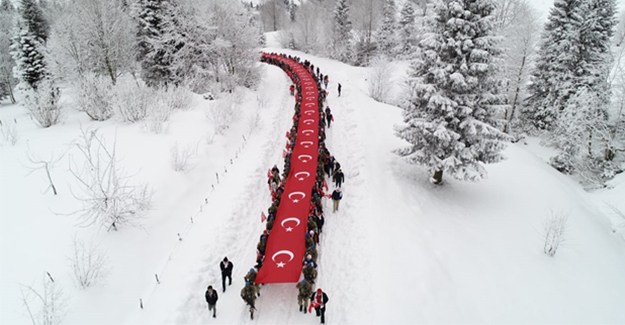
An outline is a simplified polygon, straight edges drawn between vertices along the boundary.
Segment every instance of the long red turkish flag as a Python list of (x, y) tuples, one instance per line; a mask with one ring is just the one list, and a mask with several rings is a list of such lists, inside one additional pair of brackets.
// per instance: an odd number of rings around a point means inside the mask
[(319, 123), (318, 96), (316, 84), (306, 69), (292, 60), (275, 55), (266, 55), (288, 64), (299, 77), (302, 91), (301, 115), (298, 124), (298, 130), (291, 157), (291, 169), (286, 181), (274, 224), (267, 243), (264, 262), (256, 278), (256, 283), (272, 283), (297, 282), (300, 278), (305, 251), (305, 235), (307, 231), (308, 214), (311, 201), (311, 195), (316, 177), (318, 150), (318, 131)]

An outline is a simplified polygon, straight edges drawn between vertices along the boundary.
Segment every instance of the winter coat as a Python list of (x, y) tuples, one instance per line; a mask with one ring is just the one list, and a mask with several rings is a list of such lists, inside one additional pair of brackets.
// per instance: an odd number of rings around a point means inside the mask
[(220, 264), (220, 267), (222, 274), (227, 275), (231, 275), (232, 273), (233, 267), (233, 263), (229, 261), (227, 262), (222, 261)]
[(211, 305), (215, 305), (218, 299), (218, 295), (216, 290), (212, 290), (212, 294), (207, 290), (205, 294), (205, 296), (207, 303)]
[(340, 192), (336, 190), (334, 190), (332, 194), (332, 200), (341, 200), (342, 198), (342, 192)]
[(333, 177), (333, 181), (336, 183), (343, 183), (344, 181), (344, 173), (340, 171), (338, 172), (336, 172)]
[(248, 272), (244, 277), (244, 279), (245, 281), (250, 283), (251, 284), (255, 284), (255, 280), (257, 273), (255, 272)]
[(298, 288), (299, 292), (299, 296), (304, 297), (302, 298), (307, 298), (311, 295), (312, 291), (312, 284), (308, 282), (306, 282), (303, 285), (301, 281), (297, 283), (296, 287)]
[(246, 303), (252, 307), (255, 307), (256, 291), (255, 287), (252, 285), (247, 285), (242, 289), (240, 294), (242, 298)]
[[(322, 307), (329, 301), (328, 297), (325, 292), (322, 292), (322, 300), (321, 298), (322, 303)], [(315, 292), (311, 295), (310, 300), (311, 298), (311, 302), (316, 302), (317, 292)]]

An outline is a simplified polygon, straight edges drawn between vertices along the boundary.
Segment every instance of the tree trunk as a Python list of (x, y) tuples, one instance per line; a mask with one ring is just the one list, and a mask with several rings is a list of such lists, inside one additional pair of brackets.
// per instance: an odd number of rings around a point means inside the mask
[(438, 185), (442, 184), (443, 170), (436, 170), (432, 178), (433, 185), (434, 184)]
[(509, 126), (514, 115), (518, 100), (519, 92), (520, 94), (521, 81), (526, 58), (525, 54), (522, 59), (522, 61), (517, 78), (517, 85), (514, 98), (507, 121), (506, 126), (505, 124), (504, 131), (505, 133), (509, 133)]

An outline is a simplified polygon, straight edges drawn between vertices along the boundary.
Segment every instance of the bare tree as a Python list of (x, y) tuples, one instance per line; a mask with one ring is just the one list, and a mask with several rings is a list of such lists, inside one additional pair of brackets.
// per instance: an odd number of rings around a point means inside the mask
[(507, 122), (504, 127), (504, 132), (509, 133), (511, 123), (515, 117), (517, 108), (523, 99), (526, 85), (529, 78), (529, 70), (540, 36), (539, 32), (541, 26), (538, 12), (529, 4), (527, 0), (498, 0), (497, 10), (495, 12), (495, 24), (497, 33), (503, 36), (503, 45), (506, 49), (503, 59), (503, 69), (501, 70), (510, 81), (507, 85), (507, 89), (509, 109), (505, 113)]
[(66, 296), (61, 289), (49, 274), (43, 276), (43, 288), (39, 290), (32, 286), (22, 285), (20, 289), (22, 302), (33, 324), (34, 325), (57, 325), (61, 323), (66, 314), (67, 302)]
[(124, 10), (120, 1), (78, 0), (61, 4), (62, 8), (58, 11), (60, 15), (53, 26), (49, 43), (49, 48), (53, 58), (55, 68), (62, 71), (68, 76), (74, 78), (87, 72), (91, 72), (109, 78), (114, 85), (120, 75), (127, 72), (134, 72), (138, 66), (135, 61), (136, 31), (129, 15)]
[(173, 146), (170, 149), (171, 164), (172, 168), (176, 171), (182, 171), (187, 170), (190, 161), (197, 153), (199, 142), (194, 146), (190, 144), (185, 145), (184, 147), (180, 147), (179, 143), (175, 142)]
[(544, 253), (550, 256), (554, 256), (564, 240), (564, 235), (569, 215), (565, 213), (561, 212), (553, 212), (553, 210), (545, 221), (543, 225), (544, 245), (543, 249)]
[(3, 123), (5, 124), (0, 123), (0, 134), (2, 137), (2, 141), (5, 142), (9, 143), (13, 146), (16, 144), (19, 139), (19, 135), (16, 128), (14, 124), (9, 121), (10, 122)]
[(24, 101), (24, 105), (37, 125), (43, 128), (46, 128), (61, 122), (64, 116), (62, 107), (59, 102), (60, 98), (60, 92), (50, 79), (43, 79), (39, 84), (36, 90), (31, 88), (25, 92)]
[(392, 77), (394, 72), (390, 64), (385, 60), (380, 58), (376, 58), (373, 62), (368, 78), (369, 90), (369, 95), (377, 101), (382, 102), (388, 102), (389, 94), (393, 86)]
[(107, 275), (109, 270), (107, 266), (109, 260), (105, 252), (101, 250), (98, 244), (92, 241), (86, 243), (74, 236), (73, 241), (73, 255), (69, 258), (72, 270), (72, 274), (77, 286), (82, 289), (90, 287), (102, 281)]
[(80, 138), (74, 141), (74, 145), (84, 160), (81, 166), (70, 158), (70, 171), (77, 181), (80, 192), (76, 193), (72, 191), (73, 196), (82, 202), (83, 207), (74, 213), (79, 215), (79, 225), (86, 226), (97, 224), (110, 230), (111, 228), (117, 230), (118, 226), (131, 225), (138, 226), (140, 219), (149, 208), (152, 194), (146, 184), (136, 185), (131, 183), (131, 178), (119, 167), (115, 150), (116, 142), (111, 150), (107, 149), (103, 137), (97, 133), (97, 130), (83, 130)]
[(355, 0), (352, 8), (354, 29), (358, 31), (357, 44), (357, 52), (356, 65), (368, 66), (370, 60), (374, 53), (375, 48), (375, 44), (373, 44), (373, 34), (377, 27), (377, 23), (380, 21), (382, 1), (372, 0)]
[(258, 9), (260, 13), (262, 21), (265, 27), (265, 31), (276, 31), (284, 27), (284, 22), (286, 21), (287, 13), (287, 8), (282, 0), (263, 0), (260, 5)]
[(58, 193), (51, 176), (51, 171), (58, 163), (64, 156), (63, 154), (56, 158), (52, 151), (48, 159), (42, 159), (31, 150), (28, 144), (28, 150), (26, 154), (31, 165), (24, 166), (32, 171), (27, 174), (29, 175), (38, 170), (43, 169), (45, 172), (50, 185), (45, 190), (51, 189), (56, 196)]

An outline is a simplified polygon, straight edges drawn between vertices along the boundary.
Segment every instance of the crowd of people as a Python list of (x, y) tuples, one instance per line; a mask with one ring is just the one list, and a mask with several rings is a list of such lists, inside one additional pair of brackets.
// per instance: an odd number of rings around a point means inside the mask
[[(325, 221), (322, 201), (324, 197), (331, 198), (334, 204), (332, 212), (338, 211), (338, 203), (342, 198), (341, 186), (345, 179), (340, 164), (327, 148), (325, 144), (326, 136), (326, 127), (330, 128), (331, 123), (334, 119), (330, 108), (326, 102), (329, 77), (323, 73), (310, 62), (306, 60), (302, 61), (299, 57), (281, 54), (281, 57), (292, 60), (304, 67), (313, 78), (317, 86), (318, 94), (319, 122), (318, 131), (318, 156), (315, 182), (311, 190), (311, 201), (307, 226), (307, 231), (304, 238), (306, 250), (302, 266), (303, 279), (297, 283), (298, 294), (297, 298), (300, 312), (307, 313), (315, 309), (316, 315), (321, 318), (321, 324), (325, 324), (325, 306), (328, 301), (328, 295), (319, 288), (313, 290), (317, 279), (317, 265), (319, 241)], [(289, 88), (290, 94), (296, 98), (293, 119), (293, 125), (288, 133), (288, 150), (284, 155), (284, 167), (281, 175), (277, 165), (273, 166), (267, 175), (269, 189), (271, 193), (272, 202), (268, 210), (266, 228), (261, 235), (257, 247), (256, 264), (244, 275), (245, 283), (240, 294), (245, 303), (249, 306), (250, 318), (254, 319), (255, 304), (256, 298), (260, 296), (260, 285), (255, 282), (257, 273), (263, 265), (268, 238), (274, 225), (277, 212), (291, 167), (291, 157), (298, 130), (302, 98), (302, 86), (298, 75), (288, 63), (263, 54), (260, 61), (278, 66), (288, 74), (293, 83)], [(226, 258), (219, 264), (222, 271), (222, 290), (226, 292), (226, 278), (231, 285), (232, 263)], [(206, 300), (215, 318), (216, 310), (217, 292), (209, 285), (206, 294)], [(335, 186), (335, 190), (330, 194), (325, 194), (329, 189), (327, 184), (326, 177), (331, 179)]]

